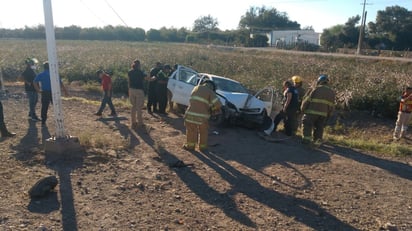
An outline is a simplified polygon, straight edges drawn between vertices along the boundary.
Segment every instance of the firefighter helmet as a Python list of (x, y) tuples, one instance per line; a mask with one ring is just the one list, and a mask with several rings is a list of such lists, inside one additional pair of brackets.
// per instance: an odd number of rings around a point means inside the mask
[(301, 83), (302, 82), (302, 78), (299, 76), (293, 76), (292, 79), (293, 82), (296, 83)]
[(317, 83), (319, 84), (323, 84), (329, 82), (329, 78), (328, 75), (324, 74), (321, 74), (318, 78)]

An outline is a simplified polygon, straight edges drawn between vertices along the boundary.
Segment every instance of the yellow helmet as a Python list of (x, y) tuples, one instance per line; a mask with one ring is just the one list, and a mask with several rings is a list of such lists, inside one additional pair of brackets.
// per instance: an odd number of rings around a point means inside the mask
[(301, 83), (302, 82), (302, 78), (299, 76), (293, 76), (292, 79), (293, 82), (296, 83)]

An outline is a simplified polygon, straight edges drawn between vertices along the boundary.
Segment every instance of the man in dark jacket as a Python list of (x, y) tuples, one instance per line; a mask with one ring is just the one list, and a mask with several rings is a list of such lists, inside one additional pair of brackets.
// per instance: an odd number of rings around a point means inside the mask
[(36, 64), (38, 63), (37, 59), (33, 58), (27, 58), (25, 61), (26, 67), (24, 71), (22, 72), (21, 76), (24, 81), (25, 91), (29, 101), (29, 111), (28, 115), (30, 120), (35, 121), (40, 121), (40, 120), (36, 114), (36, 107), (38, 100), (38, 94), (34, 86), (33, 80), (34, 80), (36, 76), (35, 69), (37, 68)]
[(129, 96), (130, 102), (132, 106), (131, 113), (131, 125), (132, 129), (144, 126), (142, 116), (142, 110), (144, 103), (144, 82), (147, 78), (147, 74), (141, 70), (141, 65), (139, 60), (134, 60), (134, 61), (128, 73), (128, 78)]
[(157, 112), (158, 112), (158, 104), (156, 94), (156, 87), (157, 81), (156, 77), (158, 73), (162, 70), (162, 64), (159, 62), (157, 62), (155, 67), (150, 70), (150, 74), (148, 82), (148, 96), (147, 109), (148, 113)]
[(169, 78), (169, 76), (171, 69), (170, 65), (164, 65), (161, 71), (159, 71), (156, 77), (156, 85), (155, 89), (156, 93), (156, 98), (159, 105), (159, 109), (158, 113), (161, 114), (167, 114), (166, 111), (168, 97), (167, 99), (167, 85)]

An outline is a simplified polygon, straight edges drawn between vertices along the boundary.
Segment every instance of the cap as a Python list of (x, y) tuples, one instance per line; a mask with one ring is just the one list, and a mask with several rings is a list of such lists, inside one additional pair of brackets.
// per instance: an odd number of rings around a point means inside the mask
[(38, 63), (38, 60), (35, 58), (26, 58), (25, 61), (25, 63), (29, 65), (33, 65)]
[(46, 60), (43, 64), (43, 68), (48, 70), (49, 68), (49, 62), (47, 61)]

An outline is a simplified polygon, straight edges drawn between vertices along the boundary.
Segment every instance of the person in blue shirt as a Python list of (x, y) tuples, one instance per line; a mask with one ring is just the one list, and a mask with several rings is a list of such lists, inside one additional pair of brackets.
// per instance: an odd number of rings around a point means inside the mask
[[(35, 88), (38, 93), (41, 93), (41, 115), (42, 125), (46, 124), (48, 108), (50, 104), (52, 101), (52, 89), (51, 84), (49, 67), (49, 63), (47, 61), (43, 63), (43, 65), (44, 71), (37, 75), (34, 80), (33, 82)], [(65, 95), (68, 95), (67, 90), (64, 85), (60, 79), (60, 84), (63, 91)]]

